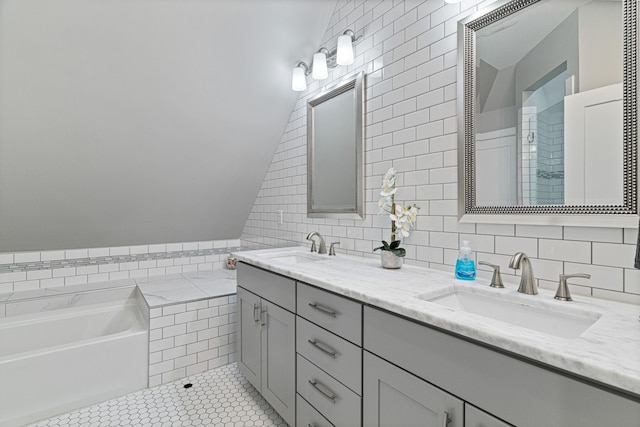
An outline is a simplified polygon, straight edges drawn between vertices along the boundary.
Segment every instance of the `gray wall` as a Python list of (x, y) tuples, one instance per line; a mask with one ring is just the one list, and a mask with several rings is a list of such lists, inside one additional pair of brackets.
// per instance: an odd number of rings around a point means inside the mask
[[(285, 0), (254, 1), (222, 0), (212, 1), (182, 0), (1, 0), (0, 13), (0, 252), (30, 250), (61, 249), (238, 238), (297, 96), (290, 88), (290, 74), (295, 58), (282, 58), (295, 43), (316, 48), (335, 3), (323, 1), (296, 3)], [(275, 44), (284, 50), (273, 53)]]

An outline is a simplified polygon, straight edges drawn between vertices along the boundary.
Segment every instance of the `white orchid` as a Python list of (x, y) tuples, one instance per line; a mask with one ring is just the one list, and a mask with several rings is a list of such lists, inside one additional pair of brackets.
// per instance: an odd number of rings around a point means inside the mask
[(380, 193), (381, 197), (378, 203), (380, 214), (384, 213), (388, 213), (392, 223), (391, 246), (384, 241), (382, 246), (375, 249), (390, 250), (398, 256), (404, 256), (405, 252), (403, 248), (399, 248), (400, 240), (396, 240), (396, 233), (400, 234), (403, 238), (409, 236), (409, 230), (414, 226), (419, 208), (415, 205), (402, 206), (395, 203), (395, 195), (397, 191), (396, 185), (396, 170), (392, 167), (388, 169), (383, 178), (382, 189)]
[(395, 176), (396, 172), (394, 168), (390, 167), (384, 176), (383, 179), (382, 191), (380, 193), (381, 196), (385, 198), (391, 198), (398, 191), (395, 187)]
[(379, 214), (381, 214), (387, 212), (391, 212), (392, 204), (391, 198), (389, 197), (383, 197), (379, 200), (378, 204), (379, 210)]
[(396, 232), (399, 232), (404, 237), (408, 237), (410, 228), (414, 225), (417, 216), (418, 208), (416, 205), (403, 206), (397, 205), (395, 207), (395, 213), (390, 215), (391, 220), (394, 222)]

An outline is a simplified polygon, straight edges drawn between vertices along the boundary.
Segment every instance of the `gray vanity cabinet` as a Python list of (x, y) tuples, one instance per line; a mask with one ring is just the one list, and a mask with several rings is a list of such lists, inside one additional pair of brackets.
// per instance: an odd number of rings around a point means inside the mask
[(464, 407), (463, 401), (437, 388), (423, 380), (370, 353), (365, 351), (363, 356), (364, 370), (363, 417), (363, 425), (369, 427), (463, 427)]
[(238, 345), (238, 368), (243, 374), (290, 426), (295, 424), (295, 314), (279, 304), (295, 309), (295, 282), (290, 279), (240, 263), (238, 270), (238, 279), (237, 298), (239, 330)]
[[(474, 424), (472, 417), (465, 427), (484, 426), (483, 422), (494, 417), (494, 425), (500, 425), (498, 419), (520, 427), (600, 427), (604, 426), (629, 427), (638, 427), (640, 418), (640, 403), (581, 380), (475, 343), (377, 309), (364, 307), (364, 348), (397, 366), (476, 407), (490, 414), (475, 414), (480, 421)], [(365, 401), (369, 398), (365, 389)]]
[(298, 406), (298, 426), (303, 427), (329, 425), (351, 427), (361, 426), (362, 376), (362, 304), (335, 294), (298, 282), (297, 287), (297, 329), (296, 333), (297, 365), (297, 386), (298, 400), (306, 409), (301, 412), (301, 405)]
[(511, 427), (511, 425), (506, 423), (467, 403), (465, 403), (465, 427)]
[(262, 365), (261, 348), (261, 341), (262, 329), (259, 318), (260, 310), (261, 298), (254, 294), (238, 286), (237, 291), (237, 303), (239, 330), (237, 360), (239, 368), (243, 374), (256, 389), (261, 390), (261, 369)]

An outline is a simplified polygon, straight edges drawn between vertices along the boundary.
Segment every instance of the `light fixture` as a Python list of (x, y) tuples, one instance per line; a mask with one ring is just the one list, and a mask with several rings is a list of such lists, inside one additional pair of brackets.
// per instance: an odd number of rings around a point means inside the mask
[(337, 46), (337, 54), (336, 61), (338, 65), (351, 65), (354, 61), (354, 56), (353, 43), (355, 40), (355, 35), (353, 31), (348, 29), (342, 35), (338, 37)]
[(327, 60), (327, 56), (328, 50), (323, 47), (315, 53), (313, 57), (312, 70), (312, 77), (317, 80), (325, 79), (328, 77)]
[(336, 68), (339, 65), (351, 65), (354, 61), (354, 50), (353, 45), (362, 39), (362, 36), (355, 38), (355, 33), (348, 28), (338, 39), (336, 48), (330, 51), (326, 48), (322, 47), (313, 55), (311, 70), (306, 63), (301, 61), (297, 63), (293, 70), (292, 77), (292, 90), (297, 91), (303, 91), (307, 89), (306, 80), (306, 76), (312, 74), (313, 79), (320, 80), (328, 78), (328, 69)]
[(292, 79), (292, 90), (297, 91), (302, 91), (307, 90), (306, 77), (309, 73), (308, 66), (304, 62), (300, 62), (293, 68)]

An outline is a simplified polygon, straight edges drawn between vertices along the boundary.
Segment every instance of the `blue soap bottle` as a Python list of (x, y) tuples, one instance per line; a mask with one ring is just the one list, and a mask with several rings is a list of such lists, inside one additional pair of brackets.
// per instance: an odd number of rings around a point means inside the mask
[(462, 243), (456, 264), (455, 271), (456, 278), (463, 280), (474, 280), (476, 276), (476, 268), (474, 260), (472, 254), (472, 250), (469, 245), (469, 241), (465, 240)]

